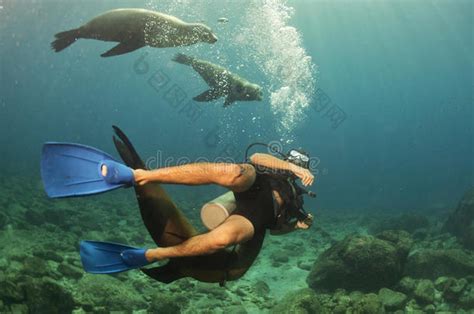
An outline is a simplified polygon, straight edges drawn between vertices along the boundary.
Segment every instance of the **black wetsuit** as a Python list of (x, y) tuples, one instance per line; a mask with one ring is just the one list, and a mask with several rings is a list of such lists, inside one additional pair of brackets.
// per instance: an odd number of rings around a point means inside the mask
[(248, 219), (252, 224), (256, 233), (264, 229), (272, 229), (275, 225), (276, 221), (275, 208), (271, 179), (268, 175), (257, 173), (255, 181), (251, 187), (247, 190), (242, 192), (234, 192), (236, 203), (236, 208), (230, 215), (240, 215)]

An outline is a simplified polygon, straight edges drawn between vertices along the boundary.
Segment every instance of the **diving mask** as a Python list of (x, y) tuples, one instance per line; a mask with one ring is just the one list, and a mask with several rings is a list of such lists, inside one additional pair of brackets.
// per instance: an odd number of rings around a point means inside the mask
[(286, 159), (290, 162), (300, 167), (307, 169), (309, 169), (309, 163), (310, 159), (308, 155), (302, 151), (301, 150), (291, 149), (287, 155)]

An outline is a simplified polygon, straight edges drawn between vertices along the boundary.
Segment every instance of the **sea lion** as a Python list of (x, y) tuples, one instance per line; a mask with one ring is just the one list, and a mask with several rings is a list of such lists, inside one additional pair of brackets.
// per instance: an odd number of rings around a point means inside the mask
[[(166, 265), (141, 270), (155, 280), (165, 283), (169, 283), (184, 277), (191, 277), (199, 281), (222, 283), (228, 280), (236, 280), (244, 275), (253, 263), (261, 250), (265, 234), (264, 230), (255, 234), (253, 238), (244, 243), (237, 245), (235, 249), (223, 249), (209, 255), (189, 257), (171, 258)], [(161, 247), (167, 247), (179, 244), (198, 233), (171, 199), (161, 185), (155, 182), (151, 182), (142, 186), (138, 184), (134, 187), (142, 219), (150, 235), (156, 244)], [(144, 163), (125, 134), (118, 127), (113, 126), (115, 134), (113, 138), (116, 149), (127, 166), (136, 169), (146, 169)]]
[(262, 90), (260, 86), (244, 79), (224, 68), (218, 65), (179, 53), (174, 56), (173, 61), (183, 64), (191, 66), (206, 82), (209, 85), (210, 89), (193, 98), (195, 101), (202, 102), (207, 102), (215, 100), (221, 97), (226, 96), (224, 107), (231, 105), (234, 101), (251, 101), (255, 100), (260, 101), (262, 100)]
[(57, 52), (61, 51), (76, 41), (81, 38), (116, 42), (120, 43), (100, 56), (104, 57), (109, 57), (124, 54), (146, 46), (161, 48), (168, 47), (188, 46), (200, 42), (215, 43), (217, 38), (210, 28), (201, 23), (187, 23), (175, 17), (158, 12), (142, 9), (116, 9), (104, 13), (94, 18), (84, 25), (78, 28), (56, 34), (56, 40), (52, 42), (51, 47)]

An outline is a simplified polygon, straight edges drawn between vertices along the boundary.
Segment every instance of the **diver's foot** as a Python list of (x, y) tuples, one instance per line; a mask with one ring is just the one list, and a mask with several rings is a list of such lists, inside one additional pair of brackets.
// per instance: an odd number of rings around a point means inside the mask
[(135, 169), (137, 170), (133, 170), (134, 179), (138, 186), (139, 185), (143, 185), (147, 183), (149, 181), (146, 179), (146, 175), (147, 171), (142, 169)]
[(159, 248), (155, 249), (148, 249), (145, 253), (145, 258), (148, 260), (146, 261), (152, 262), (161, 260), (161, 259), (158, 253), (159, 253)]

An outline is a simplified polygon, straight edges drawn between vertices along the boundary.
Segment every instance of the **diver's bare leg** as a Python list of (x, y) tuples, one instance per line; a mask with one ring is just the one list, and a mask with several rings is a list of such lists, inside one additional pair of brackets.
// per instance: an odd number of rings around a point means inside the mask
[(253, 183), (255, 179), (255, 170), (253, 166), (249, 164), (215, 163), (196, 163), (179, 166), (163, 168), (150, 171), (140, 169), (134, 170), (135, 181), (140, 185), (142, 185), (152, 181), (165, 184), (203, 185), (208, 184), (217, 184), (235, 191), (243, 191), (249, 188)]
[(146, 257), (149, 261), (153, 261), (179, 257), (204, 255), (211, 254), (218, 250), (225, 248), (232, 245), (244, 242), (252, 238), (254, 234), (254, 228), (251, 222), (245, 217), (238, 215), (231, 215), (225, 222), (210, 232), (192, 237), (180, 244), (175, 246), (146, 250)]

